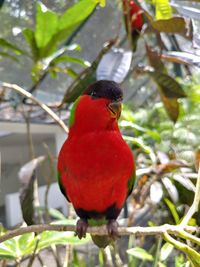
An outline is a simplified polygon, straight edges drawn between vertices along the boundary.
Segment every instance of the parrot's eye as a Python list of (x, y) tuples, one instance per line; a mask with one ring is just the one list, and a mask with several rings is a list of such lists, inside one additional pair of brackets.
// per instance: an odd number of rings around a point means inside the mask
[(90, 95), (93, 97), (96, 97), (97, 95), (96, 91), (92, 91)]

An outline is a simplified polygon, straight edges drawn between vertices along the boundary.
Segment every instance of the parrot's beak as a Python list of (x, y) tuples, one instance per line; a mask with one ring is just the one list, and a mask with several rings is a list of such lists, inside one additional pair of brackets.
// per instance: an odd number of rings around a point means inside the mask
[(117, 118), (118, 120), (121, 114), (121, 102), (119, 101), (113, 101), (115, 102), (111, 102), (108, 106), (108, 107), (110, 111), (112, 119), (113, 118)]

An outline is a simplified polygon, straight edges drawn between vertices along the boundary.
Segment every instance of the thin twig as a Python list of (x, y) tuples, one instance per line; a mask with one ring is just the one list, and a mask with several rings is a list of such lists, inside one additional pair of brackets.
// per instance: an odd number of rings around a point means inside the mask
[(184, 217), (181, 223), (179, 224), (182, 226), (183, 226), (187, 225), (190, 219), (191, 219), (195, 212), (197, 212), (199, 208), (200, 200), (200, 163), (199, 165), (198, 176), (197, 178), (195, 194), (194, 199), (192, 205), (189, 209), (187, 213)]
[(0, 86), (4, 88), (8, 88), (12, 89), (16, 91), (38, 105), (39, 106), (47, 113), (52, 117), (55, 122), (57, 122), (60, 127), (67, 133), (68, 133), (68, 128), (64, 122), (60, 119), (58, 115), (54, 112), (46, 105), (38, 100), (38, 99), (21, 87), (15, 84), (5, 83), (7, 82), (2, 82), (0, 85)]
[(27, 267), (31, 267), (32, 266), (34, 261), (37, 254), (37, 251), (40, 240), (40, 238), (41, 237), (37, 236), (37, 240), (35, 245), (34, 250), (32, 254), (28, 263)]
[[(119, 236), (136, 235), (144, 235), (142, 236), (151, 235), (161, 235), (167, 232), (178, 236), (180, 231), (184, 230), (188, 232), (194, 232), (200, 230), (199, 227), (189, 226), (182, 227), (179, 225), (172, 225), (166, 224), (164, 225), (152, 227), (120, 227), (118, 228)], [(31, 225), (33, 226), (22, 227), (18, 229), (12, 230), (5, 234), (1, 236), (0, 237), (0, 243), (12, 238), (26, 233), (30, 233), (32, 232), (37, 233), (41, 233), (44, 231), (68, 231), (75, 232), (76, 228), (76, 226), (72, 225), (56, 225), (42, 224), (40, 225)], [(106, 225), (102, 225), (104, 226), (96, 227), (88, 227), (87, 233), (89, 233), (93, 235), (107, 235), (107, 229)]]

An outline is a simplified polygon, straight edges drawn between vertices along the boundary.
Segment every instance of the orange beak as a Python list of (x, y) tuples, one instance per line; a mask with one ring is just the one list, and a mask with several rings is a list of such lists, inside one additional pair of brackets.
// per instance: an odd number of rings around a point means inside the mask
[(121, 114), (121, 102), (119, 101), (114, 101), (116, 102), (112, 102), (109, 104), (108, 105), (109, 110), (111, 114), (111, 117), (114, 118), (119, 119), (119, 118)]

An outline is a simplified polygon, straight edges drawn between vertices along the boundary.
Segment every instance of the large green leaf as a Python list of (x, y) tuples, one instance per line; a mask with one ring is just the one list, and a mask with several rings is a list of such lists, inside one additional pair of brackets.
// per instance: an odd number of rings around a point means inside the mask
[(96, 0), (82, 0), (77, 3), (70, 8), (65, 11), (64, 14), (60, 16), (49, 10), (43, 5), (38, 8), (38, 12), (36, 20), (36, 34), (35, 32), (37, 43), (40, 49), (40, 58), (46, 57), (56, 50), (57, 46), (59, 45), (70, 36), (73, 32), (80, 24), (82, 22), (89, 16), (96, 6)]
[(21, 236), (16, 237), (6, 241), (0, 244), (0, 258), (4, 259), (13, 260), (19, 259), (32, 253), (35, 245), (35, 242), (34, 233), (28, 233)]
[[(33, 233), (27, 233), (13, 238), (3, 242), (4, 243), (0, 243), (0, 259), (16, 260), (20, 260), (24, 257), (30, 255), (33, 251), (37, 242), (39, 241), (37, 248), (37, 252), (52, 245), (57, 245), (61, 244), (66, 245), (66, 244), (79, 245), (87, 243), (90, 239), (90, 235), (87, 234), (85, 238), (81, 240), (77, 237), (75, 237), (73, 232), (65, 232), (49, 231), (45, 231), (39, 235), (35, 236), (35, 234)], [(74, 221), (70, 221), (66, 219), (67, 220), (63, 220), (63, 224), (69, 223), (74, 225)], [(59, 223), (61, 222), (56, 222)]]
[(37, 8), (36, 25), (35, 36), (37, 47), (40, 49), (46, 46), (51, 39), (53, 35), (57, 32), (58, 28), (58, 25), (59, 15), (48, 9), (40, 2), (37, 3)]

